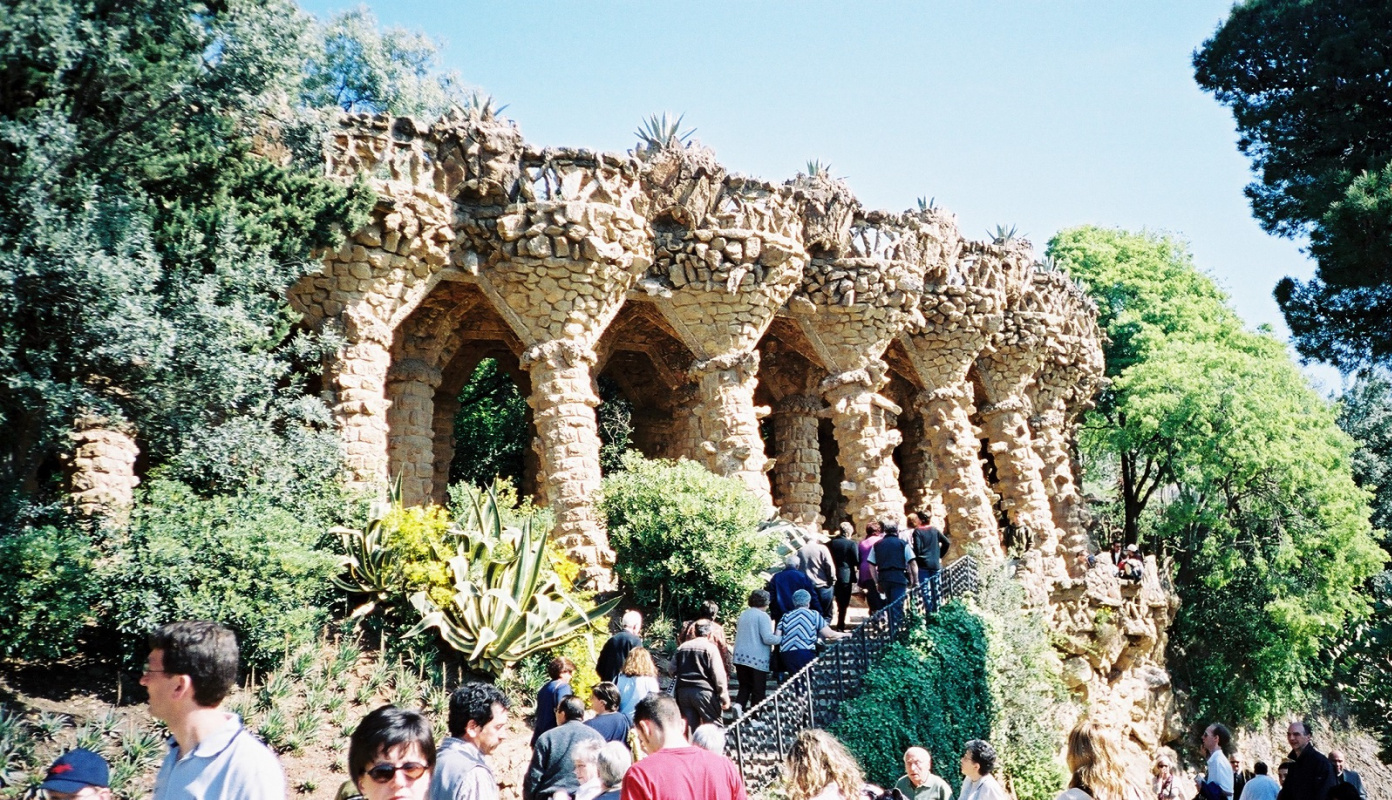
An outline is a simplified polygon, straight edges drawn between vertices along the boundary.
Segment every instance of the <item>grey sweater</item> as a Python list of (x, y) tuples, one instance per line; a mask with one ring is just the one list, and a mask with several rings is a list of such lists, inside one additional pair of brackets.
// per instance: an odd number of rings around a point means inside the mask
[(429, 800), (498, 800), (499, 794), (492, 770), (477, 747), (459, 738), (449, 737), (442, 742), (437, 752), (437, 761), (431, 778)]

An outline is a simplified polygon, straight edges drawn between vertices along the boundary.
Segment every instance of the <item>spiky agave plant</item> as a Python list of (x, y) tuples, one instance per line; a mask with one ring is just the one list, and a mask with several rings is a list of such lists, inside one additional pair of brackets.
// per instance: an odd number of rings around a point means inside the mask
[(937, 209), (934, 197), (925, 198), (920, 196), (917, 200), (917, 205), (920, 212), (936, 211)]
[(456, 555), (448, 561), (454, 577), (455, 594), (446, 606), (437, 606), (424, 591), (415, 593), (410, 600), (423, 617), (405, 636), (414, 636), (434, 627), (448, 646), (464, 655), (476, 670), (497, 677), (507, 672), (511, 666), (532, 653), (556, 647), (586, 633), (592, 624), (612, 611), (623, 598), (617, 597), (587, 610), (561, 586), (557, 573), (548, 568), (545, 533), (535, 533), (527, 520), (519, 527), (503, 527), (496, 493), (490, 488), (486, 495), (475, 495), (470, 519), (463, 525), (456, 524), (454, 534), (460, 538)]
[(660, 149), (666, 147), (686, 147), (697, 129), (691, 128), (683, 132), (681, 126), (685, 114), (678, 115), (674, 119), (669, 112), (664, 112), (660, 115), (654, 114), (642, 121), (635, 133), (639, 140), (639, 146), (648, 149)]
[(824, 162), (819, 159), (811, 159), (806, 162), (805, 169), (808, 177), (832, 177), (831, 172), (832, 165), (828, 162)]
[(1005, 225), (997, 224), (994, 231), (988, 229), (987, 233), (994, 245), (1005, 245), (1017, 241), (1020, 237), (1017, 226), (1011, 225), (1008, 229)]

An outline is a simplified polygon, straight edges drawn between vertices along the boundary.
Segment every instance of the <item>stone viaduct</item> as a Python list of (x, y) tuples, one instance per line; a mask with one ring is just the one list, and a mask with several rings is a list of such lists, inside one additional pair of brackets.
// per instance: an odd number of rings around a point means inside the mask
[(961, 235), (952, 216), (935, 208), (900, 214), (863, 210), (844, 183), (819, 174), (774, 184), (728, 173), (705, 147), (669, 142), (622, 155), (528, 146), (513, 123), (476, 114), (425, 125), (409, 118), (345, 117), (329, 137), (328, 170), (346, 179), (364, 175), (380, 195), (373, 221), (323, 256), (323, 270), (293, 287), (291, 301), (310, 326), (336, 328), (347, 342), (326, 371), (324, 390), (342, 430), (353, 482), (378, 485), (399, 477), (407, 503), (442, 500), (453, 450), (456, 398), (481, 358), (494, 357), (513, 374), (529, 401), (534, 450), (529, 489), (557, 512), (559, 544), (600, 579), (613, 558), (591, 502), (599, 483), (596, 378), (612, 378), (633, 405), (634, 444), (649, 456), (690, 458), (745, 483), (768, 507), (801, 524), (903, 518), (907, 509), (924, 508), (960, 542), (970, 542), (991, 559), (1009, 544), (1039, 552), (1045, 573), (1063, 576), (1086, 538), (1070, 454), (1071, 426), (1098, 386), (1103, 370), (1095, 307), (1068, 278), (1037, 263), (1028, 242), (972, 242)]

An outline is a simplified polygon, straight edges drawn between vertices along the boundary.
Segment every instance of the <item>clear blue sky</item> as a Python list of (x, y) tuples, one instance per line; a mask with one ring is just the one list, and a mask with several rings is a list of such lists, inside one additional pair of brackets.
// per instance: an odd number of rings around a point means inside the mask
[[(656, 111), (680, 112), (729, 169), (781, 182), (814, 157), (831, 164), (868, 208), (905, 209), (927, 196), (956, 213), (966, 235), (982, 237), (997, 224), (1017, 225), (1041, 250), (1056, 230), (1081, 223), (1169, 231), (1189, 240), (1198, 264), (1219, 281), (1248, 325), (1270, 324), (1282, 337), (1288, 335), (1270, 290), (1284, 274), (1307, 278), (1314, 269), (1296, 243), (1266, 235), (1253, 220), (1242, 189), (1252, 178), (1227, 110), (1195, 87), (1190, 55), (1227, 15), (1230, 0), (1018, 0), (1014, 2), (538, 2), (488, 3), (429, 0), (377, 0), (367, 3), (383, 24), (423, 31), (440, 42), (443, 64), (496, 98), (533, 143), (627, 150), (640, 120)], [(358, 2), (307, 0), (302, 6), (321, 18)], [(1336, 371), (1319, 367), (1306, 372), (1327, 390), (1339, 387)]]

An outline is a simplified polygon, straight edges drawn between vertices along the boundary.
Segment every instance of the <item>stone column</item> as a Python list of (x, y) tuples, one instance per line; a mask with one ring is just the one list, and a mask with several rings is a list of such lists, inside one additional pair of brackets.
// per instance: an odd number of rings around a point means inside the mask
[(728, 354), (694, 364), (690, 372), (695, 378), (698, 399), (695, 411), (700, 430), (706, 435), (700, 446), (711, 472), (740, 479), (766, 508), (773, 509), (767, 473), (772, 464), (765, 456), (764, 444), (759, 431), (759, 420), (768, 415), (771, 409), (753, 403), (760, 354), (754, 352)]
[(348, 472), (347, 486), (354, 489), (378, 490), (386, 486), (388, 479), (388, 428), (387, 412), (390, 404), (386, 397), (386, 381), (390, 365), (389, 344), (377, 331), (345, 345), (332, 360), (326, 371), (326, 395), (344, 443), (345, 465)]
[(960, 383), (920, 393), (914, 398), (928, 432), (928, 445), (939, 477), (948, 527), (954, 539), (976, 548), (984, 559), (994, 560), (1004, 557), (992, 502), (993, 493), (987, 484), (979, 455), (980, 442), (970, 418), (974, 408), (968, 384)]
[[(612, 556), (602, 524), (591, 505), (599, 485), (599, 440), (595, 410), (599, 402), (593, 386), (596, 344), (623, 304), (627, 291), (652, 263), (651, 231), (634, 204), (641, 201), (635, 163), (576, 150), (525, 153), (523, 163), (531, 179), (520, 184), (518, 200), (486, 228), (496, 233), (495, 256), (479, 271), (478, 284), (500, 315), (525, 345), (519, 365), (530, 374), (529, 401), (537, 434), (532, 443), (538, 458), (537, 498), (555, 509), (558, 523), (552, 537), (581, 568), (578, 583), (601, 591), (612, 587)], [(486, 230), (478, 220), (463, 222), (473, 230)]]
[[(774, 463), (767, 458), (758, 423), (770, 410), (753, 402), (759, 363), (758, 342), (800, 281), (807, 256), (799, 241), (801, 222), (790, 190), (739, 177), (723, 184), (692, 228), (660, 232), (655, 262), (644, 285), (654, 287), (656, 306), (697, 360), (688, 372), (696, 390), (688, 434), (695, 440), (688, 452), (715, 473), (740, 479), (770, 512), (774, 510), (767, 473)], [(683, 192), (689, 214), (694, 196)]]
[(443, 505), (447, 502), (450, 471), (455, 452), (455, 419), (460, 407), (458, 392), (448, 393), (438, 391), (432, 405), (433, 463), (433, 471), (434, 479), (431, 486), (431, 500), (438, 505)]
[(1041, 312), (1017, 308), (1008, 312), (998, 338), (977, 363), (989, 405), (981, 409), (984, 429), (997, 472), (999, 492), (1010, 520), (1029, 534), (1030, 550), (1039, 552), (1048, 575), (1065, 572), (1059, 550), (1061, 536), (1055, 524), (1042, 478), (1042, 463), (1034, 449), (1028, 422), (1031, 410), (1026, 395), (1026, 387), (1039, 369), (1047, 350), (1043, 345), (1043, 335), (1058, 319)]
[(821, 474), (822, 463), (818, 432), (820, 417), (825, 407), (818, 397), (803, 395), (792, 395), (779, 402), (774, 411), (773, 420), (777, 450), (775, 455), (776, 467), (773, 472), (776, 495), (780, 503), (781, 516), (800, 525), (822, 525), (821, 503), (822, 499)]
[(556, 514), (557, 524), (554, 537), (572, 558), (581, 564), (606, 567), (613, 563), (613, 557), (601, 533), (603, 527), (591, 505), (600, 485), (599, 455), (601, 446), (594, 409), (601, 402), (593, 390), (591, 368), (595, 362), (594, 350), (577, 343), (557, 340), (530, 347), (521, 357), (520, 364), (531, 376), (532, 390), (527, 399), (532, 411), (537, 435), (533, 445), (539, 459), (540, 471), (546, 478), (538, 484), (538, 502), (550, 505)]
[(71, 449), (64, 457), (70, 501), (79, 514), (90, 517), (104, 517), (118, 523), (125, 520), (133, 503), (133, 492), (139, 482), (134, 467), (140, 450), (131, 431), (123, 425), (113, 425), (106, 419), (86, 417), (78, 420), (70, 435)]
[(858, 529), (873, 520), (905, 522), (905, 501), (892, 455), (902, 436), (893, 426), (902, 409), (879, 392), (888, 382), (884, 352), (900, 333), (923, 322), (919, 303), (929, 259), (926, 253), (940, 246), (938, 232), (925, 229), (909, 217), (872, 212), (853, 215), (846, 236), (829, 258), (814, 258), (807, 269), (801, 292), (788, 303), (800, 328), (831, 375), (819, 387), (829, 406), (844, 476), (842, 491), (847, 500), (847, 511)]
[(407, 505), (425, 504), (433, 500), (434, 458), (434, 400), (443, 377), (440, 370), (418, 359), (404, 359), (393, 365), (388, 376), (387, 393), (388, 402), (389, 456), (392, 481), (400, 480), (402, 501)]
[(877, 392), (888, 382), (884, 362), (874, 361), (864, 368), (840, 373), (827, 379), (820, 388), (828, 404), (845, 476), (842, 486), (849, 514), (859, 530), (870, 521), (885, 520), (903, 524), (905, 520), (905, 499), (899, 486), (898, 469), (892, 459), (892, 453), (901, 441), (901, 434), (894, 428), (895, 420), (902, 409)]
[(942, 495), (942, 489), (933, 458), (933, 445), (916, 395), (912, 405), (901, 419), (900, 431), (904, 436), (904, 455), (901, 473), (901, 482), (909, 511), (920, 511), (927, 515), (927, 522), (941, 528), (946, 523), (946, 513)]
[(939, 483), (949, 533), (961, 546), (957, 552), (975, 549), (980, 557), (992, 562), (1005, 556), (993, 506), (994, 496), (986, 481), (980, 454), (980, 439), (970, 417), (975, 411), (973, 390), (967, 376), (971, 366), (999, 329), (1003, 320), (1007, 280), (1004, 254), (993, 246), (973, 242), (946, 256), (941, 268), (930, 273), (921, 301), (923, 324), (899, 338), (924, 389), (912, 401), (924, 422), (927, 445)]

